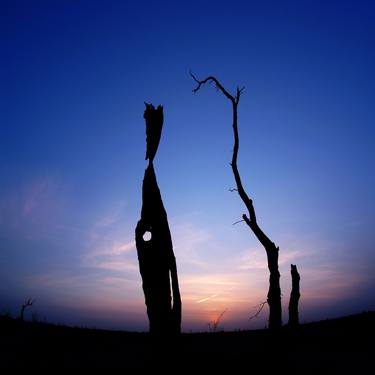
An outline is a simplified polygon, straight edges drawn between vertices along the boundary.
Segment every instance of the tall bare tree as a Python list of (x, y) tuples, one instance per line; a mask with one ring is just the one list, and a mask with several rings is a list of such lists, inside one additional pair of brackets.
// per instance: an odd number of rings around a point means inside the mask
[(268, 264), (268, 268), (270, 273), (269, 282), (269, 288), (267, 296), (267, 302), (269, 306), (269, 328), (273, 329), (281, 327), (282, 323), (281, 295), (280, 282), (280, 275), (278, 265), (279, 247), (276, 246), (263, 231), (258, 224), (252, 199), (247, 194), (243, 186), (237, 164), (239, 148), (238, 117), (238, 107), (241, 95), (244, 88), (237, 87), (235, 95), (230, 94), (218, 80), (213, 76), (209, 76), (203, 80), (199, 80), (191, 73), (190, 73), (197, 85), (193, 90), (195, 94), (201, 87), (207, 83), (213, 83), (218, 90), (231, 102), (232, 108), (232, 120), (234, 139), (234, 145), (231, 165), (236, 185), (236, 190), (247, 209), (249, 215), (243, 214), (243, 221), (247, 224), (266, 251)]

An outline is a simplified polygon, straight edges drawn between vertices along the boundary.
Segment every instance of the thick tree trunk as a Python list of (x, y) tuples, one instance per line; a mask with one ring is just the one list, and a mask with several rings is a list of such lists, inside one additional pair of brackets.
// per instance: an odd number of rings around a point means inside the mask
[(292, 289), (290, 297), (289, 308), (289, 318), (288, 325), (291, 326), (297, 326), (299, 323), (299, 316), (298, 307), (300, 296), (300, 276), (298, 272), (297, 267), (296, 265), (291, 264)]
[(268, 261), (268, 267), (270, 272), (269, 281), (269, 289), (267, 297), (267, 302), (269, 306), (269, 328), (273, 329), (281, 327), (282, 323), (281, 291), (280, 286), (280, 274), (278, 268), (278, 255), (279, 249), (274, 245), (270, 248), (266, 249)]
[[(145, 172), (143, 183), (142, 204), (141, 218), (137, 225), (135, 233), (136, 242), (140, 271), (142, 279), (142, 284), (150, 327), (150, 332), (160, 335), (175, 333), (180, 333), (181, 321), (181, 301), (178, 282), (176, 262), (173, 250), (172, 241), (166, 212), (164, 208), (159, 188), (158, 187), (152, 160), (157, 150), (154, 149), (149, 159), (149, 164)], [(147, 241), (143, 237), (146, 232), (151, 232), (151, 239)], [(153, 140), (148, 138), (148, 150), (150, 150), (149, 143)], [(152, 127), (152, 123), (147, 125)]]
[(282, 327), (282, 312), (281, 299), (280, 276), (278, 265), (279, 249), (258, 226), (253, 205), (250, 199), (248, 204), (249, 210), (249, 215), (250, 219), (244, 214), (243, 218), (255, 235), (266, 251), (268, 267), (270, 273), (269, 280), (269, 288), (267, 296), (267, 301), (269, 308), (269, 329), (276, 329)]

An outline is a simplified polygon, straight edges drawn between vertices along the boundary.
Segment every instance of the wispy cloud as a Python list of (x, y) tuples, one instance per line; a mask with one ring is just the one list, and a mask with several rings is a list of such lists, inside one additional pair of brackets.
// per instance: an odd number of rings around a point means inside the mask
[[(251, 248), (241, 252), (236, 256), (234, 261), (238, 269), (242, 271), (247, 271), (264, 270), (268, 269), (267, 264), (267, 255), (265, 251), (261, 245), (257, 247)], [(280, 249), (279, 254), (279, 265), (280, 267), (288, 265), (292, 263), (298, 263), (302, 259), (312, 256), (315, 252), (308, 249), (293, 250), (287, 249)]]
[(64, 185), (62, 179), (53, 175), (47, 175), (27, 181), (26, 181), (8, 191), (3, 192), (0, 198), (0, 223), (17, 232), (19, 236), (31, 239), (35, 238), (50, 237), (59, 221), (64, 210), (64, 205), (67, 197)]
[(110, 241), (99, 241), (91, 245), (93, 249), (90, 248), (81, 258), (82, 266), (86, 267), (106, 270), (111, 272), (112, 271), (128, 273), (132, 273), (133, 274), (138, 271), (138, 264), (136, 256), (135, 242), (133, 241), (120, 243), (122, 242), (116, 240)]
[(121, 242), (121, 239), (118, 239), (106, 237), (101, 237), (97, 236), (95, 241), (89, 241), (89, 250), (83, 257), (84, 260), (95, 258), (104, 257), (117, 257), (129, 253), (136, 251), (135, 240), (130, 240), (129, 242), (125, 241)]
[(199, 300), (195, 302), (198, 303), (202, 303), (212, 299), (218, 296), (218, 294), (214, 294), (210, 296)]
[(120, 221), (123, 215), (124, 211), (126, 207), (126, 201), (124, 200), (120, 200), (119, 202), (115, 202), (117, 203), (111, 207), (106, 213), (101, 214), (101, 216), (97, 219), (93, 225), (93, 227), (97, 229), (102, 228), (106, 228), (110, 227), (114, 225), (119, 221)]
[(367, 274), (362, 275), (355, 271), (351, 272), (336, 269), (334, 266), (323, 266), (318, 268), (316, 267), (304, 270), (303, 277), (303, 285), (304, 283), (303, 294), (304, 298), (318, 300), (327, 300), (333, 302), (344, 297), (349, 298), (354, 295), (360, 286), (364, 284), (368, 278)]
[(91, 267), (99, 269), (102, 269), (110, 271), (133, 272), (131, 273), (138, 271), (138, 266), (135, 261), (123, 260), (111, 260), (107, 261), (98, 261), (95, 263), (91, 264)]
[(173, 227), (173, 233), (172, 233), (174, 248), (179, 264), (189, 265), (203, 269), (207, 267), (207, 263), (202, 255), (206, 245), (212, 237), (208, 231), (190, 222), (180, 222)]
[(114, 272), (133, 273), (138, 270), (138, 265), (136, 259), (136, 249), (134, 237), (130, 239), (123, 229), (124, 225), (123, 220), (124, 210), (126, 206), (125, 201), (121, 201), (110, 208), (107, 212), (101, 213), (97, 219), (92, 223), (91, 227), (88, 231), (87, 242), (85, 247), (87, 251), (81, 256), (82, 265), (85, 267), (107, 270), (109, 273)]
[(108, 276), (97, 274), (89, 274), (85, 273), (73, 275), (69, 273), (60, 272), (55, 274), (47, 273), (21, 278), (26, 292), (36, 298), (38, 302), (38, 306), (45, 305), (48, 300), (48, 305), (52, 305), (61, 306), (62, 309), (84, 310), (88, 313), (98, 311), (102, 311), (108, 313), (116, 311), (124, 313), (132, 311), (142, 315), (144, 303), (140, 280), (129, 279), (122, 277)]
[(38, 180), (32, 182), (24, 187), (24, 188), (21, 200), (22, 207), (21, 208), (21, 214), (23, 217), (30, 218), (44, 214), (51, 214), (51, 211), (57, 207), (58, 203), (58, 197), (60, 188), (60, 184), (56, 178), (52, 176), (46, 176)]
[(240, 253), (235, 257), (234, 262), (236, 268), (241, 271), (259, 270), (263, 270), (267, 269), (267, 260), (265, 251), (261, 248), (253, 248), (245, 250)]

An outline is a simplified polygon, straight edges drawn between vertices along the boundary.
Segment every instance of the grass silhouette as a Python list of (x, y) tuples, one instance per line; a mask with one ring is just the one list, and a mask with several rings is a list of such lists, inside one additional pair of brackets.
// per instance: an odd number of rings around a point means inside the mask
[[(266, 372), (272, 370), (306, 373), (315, 373), (319, 371), (340, 371), (345, 372), (352, 367), (358, 373), (372, 365), (375, 312), (369, 312), (346, 317), (312, 323), (302, 324), (296, 328), (283, 327), (277, 332), (266, 330), (206, 333), (186, 333), (166, 344), (155, 342), (149, 333), (139, 333), (78, 328), (72, 328), (44, 323), (23, 322), (6, 316), (0, 317), (0, 368), (46, 368), (50, 369), (63, 368), (110, 368), (148, 370), (155, 372), (156, 368), (165, 369), (171, 365), (171, 358), (186, 370), (192, 371), (197, 369), (238, 371), (244, 368)], [(278, 360), (269, 361), (270, 355)]]

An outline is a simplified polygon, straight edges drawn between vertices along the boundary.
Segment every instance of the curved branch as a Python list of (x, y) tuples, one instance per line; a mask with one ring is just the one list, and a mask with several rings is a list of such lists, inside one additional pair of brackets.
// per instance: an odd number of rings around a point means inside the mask
[(229, 93), (214, 76), (210, 76), (205, 79), (201, 81), (196, 78), (193, 74), (194, 73), (190, 72), (191, 77), (192, 77), (197, 84), (198, 84), (196, 88), (193, 89), (194, 94), (195, 93), (199, 90), (201, 86), (209, 82), (209, 83), (214, 82), (216, 88), (222, 92), (232, 103), (234, 103), (239, 100), (239, 96), (238, 95), (238, 100)]
[(213, 76), (209, 76), (203, 80), (198, 79), (190, 72), (191, 76), (198, 85), (193, 90), (194, 93), (198, 91), (204, 84), (213, 82), (218, 90), (219, 90), (232, 102), (232, 115), (234, 139), (234, 144), (231, 165), (237, 188), (237, 191), (241, 199), (245, 205), (248, 211), (248, 216), (244, 213), (243, 219), (253, 232), (265, 248), (275, 247), (274, 243), (271, 241), (258, 225), (252, 199), (248, 195), (244, 189), (238, 168), (237, 163), (239, 148), (238, 118), (238, 114), (237, 110), (240, 98), (243, 91), (244, 87), (241, 88), (237, 87), (235, 96), (231, 95), (224, 87), (217, 78)]
[[(201, 87), (203, 85), (208, 82), (214, 82), (217, 88), (232, 102), (233, 110), (233, 120), (234, 142), (233, 154), (231, 164), (237, 187), (236, 191), (237, 191), (247, 208), (249, 212), (250, 220), (256, 222), (256, 218), (255, 213), (253, 206), (252, 201), (248, 196), (245, 191), (243, 187), (240, 175), (238, 169), (237, 165), (237, 161), (239, 146), (239, 140), (237, 118), (237, 109), (241, 94), (245, 88), (237, 89), (236, 96), (232, 96), (222, 85), (215, 77), (211, 76), (208, 77), (203, 80), (199, 80), (190, 72), (191, 77), (198, 83), (197, 87), (193, 89), (193, 92), (197, 92)], [(248, 223), (249, 220), (243, 219)]]
[(253, 313), (252, 317), (251, 315), (248, 320), (252, 320), (253, 318), (257, 318), (263, 309), (264, 307), (267, 302), (268, 301), (263, 301), (265, 302), (262, 302), (258, 305), (254, 307), (258, 307), (258, 309), (254, 315)]

